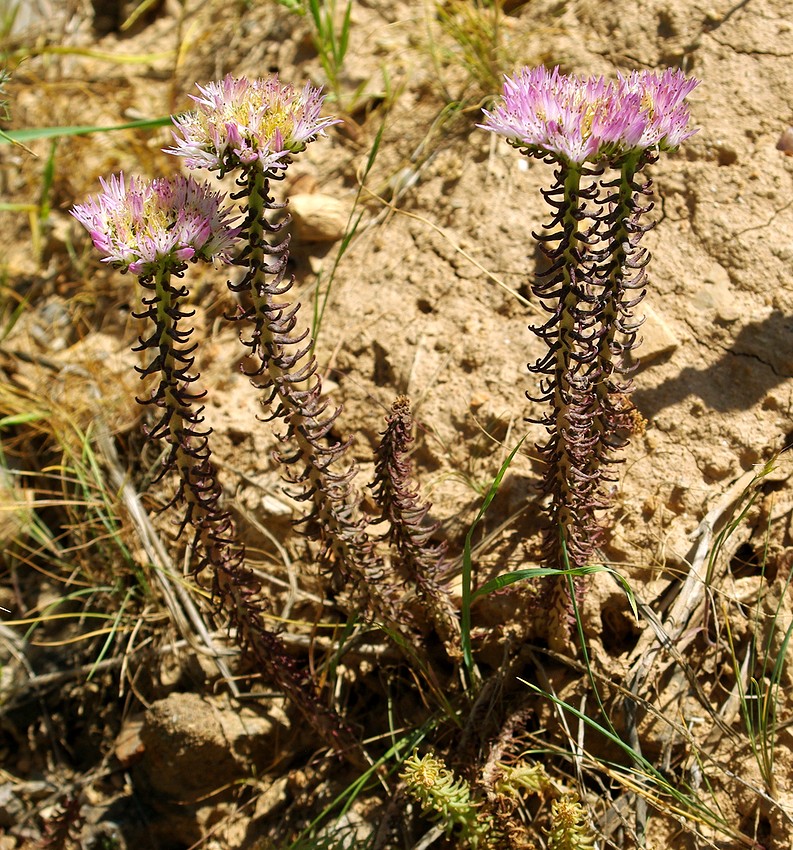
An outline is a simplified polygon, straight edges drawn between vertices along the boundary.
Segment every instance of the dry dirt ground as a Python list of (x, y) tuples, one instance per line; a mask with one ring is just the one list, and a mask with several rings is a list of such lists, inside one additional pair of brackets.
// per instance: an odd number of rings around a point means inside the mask
[[(532, 236), (548, 217), (539, 190), (551, 180), (550, 166), (527, 160), (476, 126), (488, 90), (433, 2), (353, 2), (349, 49), (337, 83), (341, 101), (325, 103), (346, 121), (296, 159), (277, 194), (294, 199), (293, 265), (304, 317), (325, 293), (350, 211), (363, 214), (357, 234), (335, 270), (316, 349), (328, 396), (344, 408), (336, 430), (352, 436), (363, 488), (388, 408), (399, 392), (411, 396), (417, 421), (416, 474), (455, 559), (484, 492), (512, 446), (528, 431), (527, 448), (541, 438), (526, 365), (543, 353), (527, 326), (539, 317), (527, 284), (538, 263)], [(678, 66), (701, 81), (690, 100), (697, 135), (652, 167), (656, 226), (644, 239), (653, 256), (634, 400), (647, 428), (632, 439), (615, 488), (604, 557), (626, 576), (640, 601), (666, 616), (705, 537), (704, 519), (721, 528), (753, 473), (793, 440), (793, 162), (776, 144), (793, 119), (793, 17), (783, 0), (532, 0), (508, 3), (499, 24), (497, 63), (505, 71), (540, 62), (584, 75)], [(1, 688), (0, 848), (35, 847), (68, 799), (79, 798), (83, 847), (281, 847), (356, 776), (327, 754), (311, 758), (317, 743), (277, 698), (233, 704), (212, 663), (188, 647), (157, 655), (157, 646), (179, 640), (162, 607), (140, 613), (154, 647), (145, 664), (133, 657), (91, 677), (57, 675), (96, 658), (102, 642), (65, 643), (77, 633), (41, 629), (43, 648), (25, 647), (25, 626), (6, 627)], [(730, 643), (763, 694), (772, 686), (767, 658), (784, 662), (791, 619), (791, 468), (783, 455), (717, 562), (704, 602), (692, 603), (676, 648), (657, 657), (638, 694), (661, 710), (640, 712), (634, 743), (669, 779), (719, 812), (732, 835), (662, 801), (649, 807), (646, 847), (793, 847), (793, 696), (787, 667), (777, 677), (773, 778), (763, 776), (742, 716)], [(172, 173), (179, 164), (161, 151), (169, 135), (164, 127), (30, 142), (35, 158), (19, 148), (2, 147), (2, 201), (39, 206), (47, 167), (54, 167), (47, 214), (6, 209), (0, 219), (6, 316), (24, 296), (30, 301), (3, 340), (3, 382), (67, 407), (96, 385), (125, 469), (141, 451), (135, 361), (134, 282), (100, 266), (67, 209), (98, 189), (97, 177), (120, 170), (150, 176)], [(9, 39), (11, 128), (117, 124), (186, 109), (195, 83), (235, 74), (327, 83), (307, 18), (276, 2), (200, 0), (154, 3), (128, 30), (119, 30), (135, 3), (28, 0)], [(224, 275), (205, 272), (195, 304), (215, 456), (249, 544), (265, 563), (284, 564), (270, 537), (284, 544), (293, 570), (272, 593), (294, 580), (307, 595), (324, 589), (288, 523), (297, 509), (282, 492), (272, 428), (256, 420), (256, 396), (239, 370), (236, 331), (225, 323)], [(516, 458), (482, 527), (478, 580), (537, 563), (540, 466), (526, 447)], [(581, 611), (592, 667), (608, 701), (655, 644), (647, 617), (632, 618), (623, 592), (607, 575), (591, 578)], [(393, 669), (391, 649), (359, 658), (343, 675), (369, 682), (347, 707), (357, 723), (370, 712), (369, 734), (389, 737), (388, 719), (407, 728), (426, 717), (420, 698)], [(540, 615), (522, 589), (504, 592), (474, 612), (481, 663), (495, 670), (508, 647), (535, 639)], [(603, 846), (642, 846), (634, 791), (586, 763), (585, 795)], [(18, 621), (86, 583), (34, 558), (9, 560), (0, 601)], [(595, 715), (589, 681), (578, 664), (513, 654), (509, 693), (516, 675), (536, 679), (541, 668), (559, 697)], [(362, 837), (376, 833), (385, 811), (397, 822), (404, 803), (389, 807), (394, 781), (370, 787), (346, 816)], [(567, 751), (576, 746), (549, 704), (532, 707), (530, 726)], [(577, 743), (604, 763), (620, 755), (583, 732)], [(15, 425), (2, 434), (32, 452), (38, 444)], [(397, 824), (382, 846), (413, 847)], [(21, 521), (3, 526), (4, 546), (26, 531)], [(359, 189), (376, 134), (385, 123), (376, 159)], [(31, 675), (56, 677), (32, 690)], [(446, 12), (464, 21), (465, 3)], [(754, 633), (758, 657), (746, 655)]]

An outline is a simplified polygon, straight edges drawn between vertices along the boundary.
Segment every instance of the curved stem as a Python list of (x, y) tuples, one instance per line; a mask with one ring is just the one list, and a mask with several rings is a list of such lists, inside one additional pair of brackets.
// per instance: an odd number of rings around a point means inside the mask
[(184, 287), (176, 288), (171, 285), (171, 270), (163, 266), (150, 278), (141, 278), (141, 286), (154, 294), (144, 302), (148, 308), (138, 316), (151, 318), (155, 324), (154, 333), (146, 340), (141, 339), (139, 349), (156, 348), (159, 353), (141, 373), (145, 376), (159, 370), (160, 382), (150, 401), (163, 409), (160, 420), (148, 433), (149, 439), (162, 439), (172, 448), (164, 471), (175, 467), (181, 482), (171, 504), (184, 500), (188, 506), (180, 528), (190, 524), (195, 530), (194, 546), (202, 553), (196, 572), (206, 567), (211, 570), (213, 595), (219, 608), (227, 612), (230, 626), (236, 629), (238, 644), (252, 655), (271, 681), (277, 685), (333, 747), (342, 751), (358, 766), (366, 765), (363, 752), (353, 733), (335, 712), (323, 705), (307, 673), (300, 671), (279, 636), (266, 628), (264, 618), (268, 606), (261, 594), (261, 582), (244, 563), (244, 546), (239, 542), (233, 516), (220, 506), (222, 490), (212, 463), (208, 439), (210, 429), (202, 430), (203, 408), (194, 408), (194, 402), (205, 394), (192, 392), (187, 388), (200, 376), (191, 373), (194, 347), (187, 345), (193, 329), (181, 330), (178, 326), (180, 320), (191, 314), (181, 309), (180, 300), (188, 293)]
[(278, 457), (288, 468), (286, 478), (300, 488), (295, 498), (311, 503), (310, 513), (298, 522), (320, 542), (320, 558), (339, 586), (352, 582), (377, 614), (394, 619), (393, 603), (385, 592), (382, 566), (360, 520), (354, 518), (355, 506), (350, 485), (357, 469), (352, 465), (338, 472), (334, 469), (351, 443), (327, 439), (341, 409), (326, 413), (328, 405), (321, 397), (321, 384), (309, 332), (295, 333), (299, 304), (289, 304), (279, 299), (291, 289), (294, 280), (286, 278), (289, 238), (274, 241), (288, 220), (274, 225), (267, 221), (266, 212), (284, 207), (270, 197), (270, 179), (279, 179), (274, 173), (264, 171), (257, 162), (246, 170), (237, 182), (248, 205), (242, 235), (249, 242), (237, 263), (247, 269), (241, 284), (229, 284), (231, 291), (243, 295), (251, 304), (235, 317), (254, 326), (250, 338), (242, 341), (250, 350), (253, 367), (246, 372), (265, 393), (263, 404), (269, 408), (269, 419), (282, 419), (287, 430), (278, 437), (288, 447)]

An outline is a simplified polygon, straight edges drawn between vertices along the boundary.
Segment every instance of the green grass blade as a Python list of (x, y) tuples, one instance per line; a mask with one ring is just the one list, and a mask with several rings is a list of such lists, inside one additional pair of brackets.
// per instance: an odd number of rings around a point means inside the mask
[(341, 66), (346, 55), (348, 48), (350, 29), (352, 6), (352, 0), (349, 0), (346, 9), (342, 24), (336, 57), (337, 66)]
[(55, 177), (55, 169), (57, 142), (57, 138), (53, 138), (50, 147), (50, 152), (46, 162), (42, 176), (41, 190), (39, 198), (39, 206), (38, 213), (40, 222), (45, 223), (49, 217), (51, 206), (50, 200)]
[[(674, 801), (683, 812), (690, 812), (704, 823), (721, 830), (728, 830), (728, 834), (738, 838), (743, 836), (731, 829), (727, 823), (703, 803), (693, 794), (686, 793), (666, 778), (646, 757), (638, 753), (615, 732), (605, 727), (576, 707), (524, 679), (518, 679), (533, 692), (546, 699), (565, 712), (571, 715), (612, 743), (628, 757), (634, 767), (622, 765), (615, 761), (603, 758), (599, 760), (603, 765), (607, 765), (615, 772), (631, 776), (640, 787), (651, 788), (654, 794), (661, 795)], [(648, 780), (652, 783), (649, 787)]]
[(46, 419), (48, 414), (44, 412), (31, 412), (9, 415), (0, 419), (0, 429), (26, 424)]
[(583, 576), (598, 572), (605, 571), (611, 572), (610, 568), (600, 565), (593, 565), (577, 568), (572, 568), (564, 570), (537, 567), (518, 570), (497, 576), (484, 584), (471, 594), (471, 603), (482, 597), (520, 581), (551, 576)]
[(73, 126), (59, 126), (40, 128), (28, 128), (19, 130), (9, 131), (0, 136), (0, 144), (21, 143), (42, 139), (50, 139), (65, 136), (87, 135), (93, 133), (105, 133), (119, 130), (156, 128), (169, 125), (172, 119), (169, 115), (159, 118), (139, 120), (118, 125), (106, 126), (77, 125)]
[(319, 826), (324, 821), (340, 806), (339, 816), (347, 812), (370, 780), (376, 779), (381, 766), (386, 764), (392, 759), (396, 759), (396, 763), (388, 768), (388, 776), (398, 770), (405, 758), (416, 748), (436, 724), (431, 720), (426, 723), (390, 747), (380, 758), (358, 777), (343, 791), (333, 800), (323, 810), (286, 849), (295, 850), (306, 846), (305, 842)]
[(528, 435), (524, 435), (503, 462), (484, 499), (481, 507), (466, 536), (463, 555), (462, 578), (461, 637), (464, 665), (468, 675), (469, 684), (474, 681), (475, 669), (471, 643), (471, 605), (473, 600), (472, 595), (472, 544), (474, 531), (484, 516), (498, 491), (502, 480), (517, 453)]

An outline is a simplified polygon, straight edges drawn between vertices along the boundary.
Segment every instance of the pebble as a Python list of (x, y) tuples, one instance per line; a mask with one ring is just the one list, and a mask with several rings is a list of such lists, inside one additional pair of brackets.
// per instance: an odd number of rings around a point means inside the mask
[(674, 352), (679, 346), (678, 337), (669, 324), (654, 310), (646, 305), (643, 309), (646, 318), (638, 333), (638, 337), (642, 340), (641, 344), (634, 352), (636, 357), (645, 365), (660, 357)]
[(793, 127), (789, 127), (784, 130), (776, 144), (776, 149), (783, 152), (787, 156), (793, 156)]
[(141, 730), (144, 724), (142, 719), (126, 720), (114, 742), (114, 754), (123, 768), (127, 768), (141, 757), (145, 751), (145, 747), (141, 738)]
[(265, 515), (273, 517), (291, 517), (293, 513), (292, 507), (282, 499), (268, 494), (264, 494), (261, 500), (261, 508)]
[(318, 193), (316, 194), (295, 194), (290, 199), (288, 209), (292, 216), (295, 235), (300, 242), (333, 242), (342, 238), (345, 234), (350, 214), (349, 205), (332, 196)]

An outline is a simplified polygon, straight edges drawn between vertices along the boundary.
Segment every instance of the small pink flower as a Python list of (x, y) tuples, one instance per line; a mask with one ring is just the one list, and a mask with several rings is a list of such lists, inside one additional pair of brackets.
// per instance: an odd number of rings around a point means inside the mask
[(695, 78), (686, 78), (683, 72), (677, 69), (667, 69), (659, 75), (650, 71), (633, 72), (627, 77), (619, 76), (619, 97), (631, 99), (638, 95), (640, 99), (639, 108), (644, 123), (641, 137), (632, 145), (626, 143), (626, 147), (645, 148), (657, 148), (661, 150), (673, 150), (697, 131), (689, 127), (690, 111), (684, 100), (699, 83)]
[(634, 115), (628, 110), (618, 108), (615, 85), (601, 78), (580, 78), (560, 73), (558, 66), (549, 72), (544, 66), (532, 69), (524, 68), (513, 77), (505, 79), (502, 101), (491, 112), (485, 111), (486, 121), (480, 127), (505, 136), (511, 143), (531, 155), (542, 157), (549, 155), (568, 162), (579, 163), (598, 160), (604, 156), (604, 148), (614, 145), (631, 124)]
[(83, 204), (76, 205), (70, 213), (87, 229), (96, 248), (103, 255), (103, 261), (138, 275), (149, 275), (162, 268), (176, 268), (191, 260), (230, 262), (239, 229), (231, 226), (228, 210), (221, 206), (224, 197), (191, 178), (181, 176), (144, 181), (132, 177), (127, 184), (121, 174), (111, 176), (108, 182), (100, 178), (103, 193)]
[(564, 162), (579, 164), (614, 159), (632, 150), (654, 147), (670, 150), (693, 133), (688, 129), (689, 111), (683, 100), (697, 83), (676, 71), (668, 71), (659, 76), (646, 72), (634, 73), (628, 78), (620, 77), (618, 83), (608, 82), (602, 77), (581, 78), (560, 73), (558, 66), (551, 71), (541, 66), (533, 69), (524, 68), (513, 77), (505, 79), (502, 99), (491, 112), (485, 111), (486, 121), (478, 126), (506, 137), (510, 143), (532, 156), (550, 156)]
[(319, 117), (323, 101), (320, 91), (308, 85), (299, 93), (290, 85), (281, 83), (276, 76), (251, 81), (227, 75), (222, 81), (197, 86), (201, 96), (191, 96), (197, 106), (195, 110), (173, 118), (175, 146), (165, 151), (184, 157), (188, 167), (219, 170), (223, 173), (237, 167), (245, 168), (258, 161), (264, 170), (286, 167), (290, 155), (300, 152), (331, 125), (340, 123), (339, 119)]

